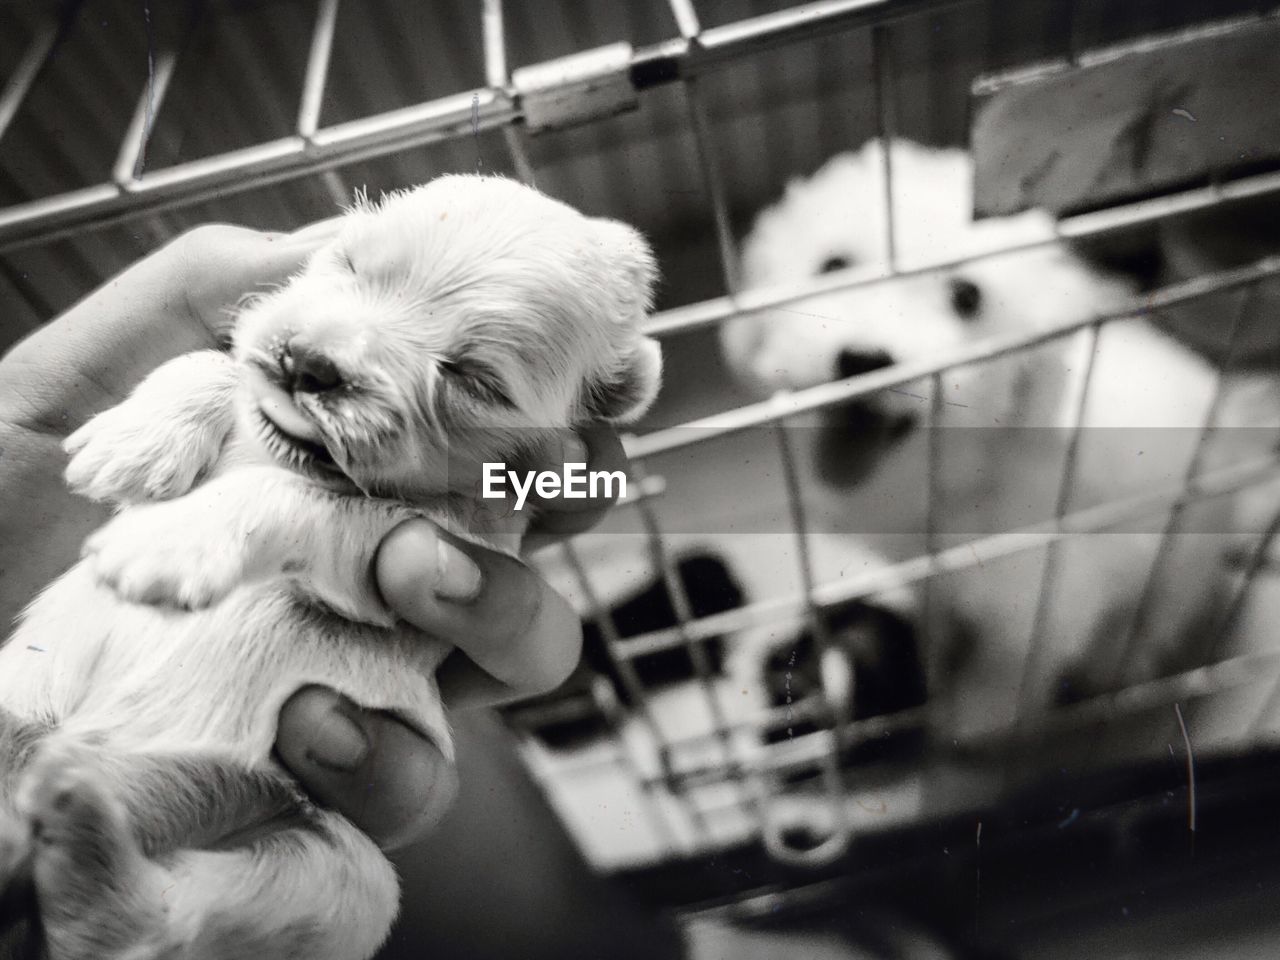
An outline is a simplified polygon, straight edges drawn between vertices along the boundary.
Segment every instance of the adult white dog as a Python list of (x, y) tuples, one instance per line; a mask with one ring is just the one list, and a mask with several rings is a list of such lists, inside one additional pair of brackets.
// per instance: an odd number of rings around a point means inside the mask
[[(849, 491), (870, 477), (894, 476), (888, 488), (918, 490), (917, 509), (900, 532), (920, 534), (930, 516), (943, 549), (1053, 517), (1091, 348), (1094, 353), (1068, 510), (1085, 508), (1182, 482), (1219, 382), (1214, 367), (1139, 316), (1104, 325), (1094, 345), (1087, 329), (993, 361), (962, 366), (877, 394), (825, 415), (811, 446), (832, 512), (849, 511)], [(941, 577), (931, 586), (936, 614), (927, 642), (932, 696), (945, 700), (947, 742), (998, 729), (1062, 701), (1086, 697), (1190, 665), (1205, 652), (1203, 629), (1216, 621), (1231, 573), (1224, 561), (1234, 523), (1230, 503), (1217, 502), (1186, 511), (1184, 531), (1171, 539), (1155, 568), (1165, 515), (1062, 543), (1053, 570), (1051, 601), (1037, 616), (1046, 552), (1041, 548), (1001, 558), (976, 546), (970, 570)], [(985, 221), (972, 220), (970, 159), (959, 150), (933, 150), (899, 140), (891, 148), (894, 253), (905, 277), (835, 291), (732, 321), (721, 330), (723, 353), (740, 382), (758, 395), (800, 389), (906, 362), (927, 360), (955, 347), (991, 338), (1037, 334), (1135, 302), (1134, 284), (1099, 270), (1053, 236), (1051, 219), (1041, 212)], [(782, 284), (850, 268), (884, 269), (889, 263), (883, 145), (874, 140), (857, 152), (835, 157), (808, 179), (791, 183), (779, 203), (760, 214), (742, 249), (742, 279), (747, 288)], [(1270, 401), (1254, 392), (1249, 405), (1231, 401), (1217, 410), (1228, 422), (1274, 423)], [(933, 407), (939, 411), (938, 432), (917, 429)], [(957, 266), (913, 273), (927, 264)]]

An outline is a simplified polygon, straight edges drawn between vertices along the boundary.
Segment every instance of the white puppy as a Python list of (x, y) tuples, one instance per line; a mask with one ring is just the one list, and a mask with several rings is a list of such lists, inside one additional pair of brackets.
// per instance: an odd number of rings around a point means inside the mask
[[(1118, 309), (1137, 293), (1130, 283), (1101, 272), (1053, 237), (1051, 220), (1041, 212), (988, 221), (972, 221), (971, 162), (965, 153), (894, 142), (891, 151), (897, 266), (961, 265), (822, 295), (738, 319), (722, 329), (723, 354), (741, 381), (761, 395), (855, 376), (897, 363), (927, 360), (948, 349), (989, 338), (1029, 335)], [(1059, 701), (1086, 696), (1178, 668), (1188, 658), (1189, 638), (1213, 620), (1226, 582), (1223, 536), (1176, 536), (1150, 592), (1145, 588), (1159, 540), (1159, 518), (1129, 532), (1087, 535), (1063, 545), (1051, 583), (1054, 599), (1033, 646), (1031, 636), (1045, 564), (1042, 549), (1000, 560), (975, 554), (972, 570), (939, 578), (932, 588), (943, 614), (928, 638), (934, 696), (950, 695), (946, 742), (1010, 725), (1020, 707), (1034, 714)], [(929, 510), (938, 522), (939, 548), (1052, 518), (1089, 349), (1087, 334), (1079, 333), (1008, 357), (946, 370), (938, 380), (942, 430), (931, 438), (940, 457), (931, 505), (925, 496), (905, 533), (922, 533)], [(1099, 336), (1084, 414), (1085, 430), (1068, 507), (1075, 510), (1181, 482), (1213, 399), (1217, 374), (1205, 361), (1139, 318), (1106, 325)], [(888, 262), (882, 144), (873, 141), (856, 153), (835, 157), (807, 180), (791, 183), (779, 204), (761, 213), (743, 247), (742, 277), (749, 288), (788, 283), (848, 268), (884, 269)], [(929, 378), (868, 397), (827, 415), (811, 451), (828, 486), (831, 512), (849, 511), (851, 487), (874, 475), (901, 503), (928, 478), (925, 431), (913, 430), (929, 413), (935, 383)], [(1194, 515), (1202, 530), (1228, 531), (1229, 516), (1211, 517), (1212, 504)], [(1033, 241), (1040, 246), (968, 262), (966, 258)]]
[(646, 242), (629, 226), (586, 217), (513, 181), (453, 175), (351, 210), (334, 238), (279, 290), (249, 302), (238, 319), (231, 356), (210, 350), (178, 358), (153, 372), (124, 403), (97, 416), (68, 439), (69, 481), (79, 492), (125, 506), (86, 546), (84, 559), (33, 602), (0, 659), (0, 890), (9, 874), (33, 869), (43, 928), (55, 960), (267, 957), (366, 958), (379, 948), (397, 911), (397, 884), (392, 868), (373, 843), (340, 815), (310, 807), (271, 755), (277, 714), (286, 698), (307, 683), (333, 687), (365, 707), (392, 710), (452, 758), (450, 736), (433, 675), (449, 648), (397, 621), (375, 592), (369, 573), (377, 543), (401, 520), (424, 515), (511, 550), (525, 524), (473, 511), (450, 478), (476, 476), (478, 461), (516, 459), (546, 433), (597, 419), (624, 421), (640, 415), (659, 389), (661, 351), (638, 331), (650, 302), (655, 266)]

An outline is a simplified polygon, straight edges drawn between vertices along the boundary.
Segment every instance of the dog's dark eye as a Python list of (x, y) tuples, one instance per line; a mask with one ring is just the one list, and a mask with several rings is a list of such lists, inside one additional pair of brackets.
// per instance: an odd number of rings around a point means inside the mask
[(823, 261), (819, 269), (819, 274), (825, 274), (849, 268), (852, 264), (850, 258), (840, 255), (832, 255)]
[(978, 314), (982, 306), (982, 293), (978, 285), (967, 279), (960, 277), (953, 277), (950, 281), (950, 298), (952, 308), (957, 315), (965, 319), (972, 319)]
[(456, 361), (440, 361), (440, 367), (447, 375), (450, 383), (469, 394), (477, 400), (509, 408), (515, 407), (500, 377), (487, 366), (466, 360)]

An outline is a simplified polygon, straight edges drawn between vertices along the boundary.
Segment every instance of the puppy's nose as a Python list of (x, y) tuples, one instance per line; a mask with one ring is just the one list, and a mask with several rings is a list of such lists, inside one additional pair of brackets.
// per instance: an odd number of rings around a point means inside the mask
[(342, 376), (336, 365), (320, 351), (315, 348), (294, 340), (287, 345), (283, 359), (283, 365), (292, 389), (297, 392), (318, 393), (329, 391), (341, 386), (343, 382)]
[(891, 355), (886, 352), (877, 350), (861, 351), (846, 349), (840, 351), (836, 363), (836, 373), (838, 378), (842, 379), (867, 373), (892, 365), (893, 359)]

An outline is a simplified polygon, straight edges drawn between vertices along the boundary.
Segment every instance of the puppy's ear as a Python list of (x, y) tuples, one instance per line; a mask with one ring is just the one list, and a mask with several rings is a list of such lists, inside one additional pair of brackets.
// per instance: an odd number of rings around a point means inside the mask
[(625, 307), (628, 320), (636, 313), (648, 310), (652, 304), (653, 290), (657, 275), (656, 262), (649, 244), (639, 231), (621, 222), (597, 217), (593, 222), (611, 274), (610, 284)]
[(650, 337), (638, 337), (634, 350), (628, 355), (622, 368), (606, 379), (590, 385), (586, 401), (587, 412), (590, 418), (620, 424), (630, 423), (640, 418), (647, 411), (659, 392), (662, 372), (662, 354), (660, 345)]

